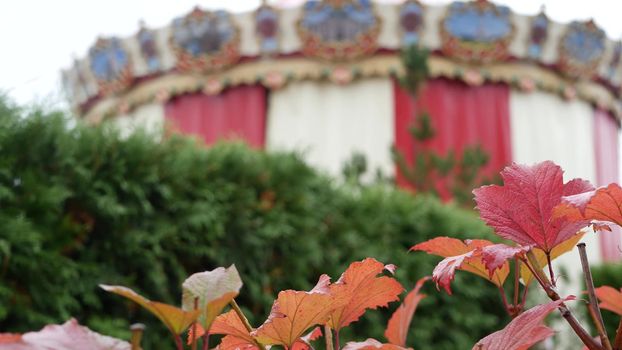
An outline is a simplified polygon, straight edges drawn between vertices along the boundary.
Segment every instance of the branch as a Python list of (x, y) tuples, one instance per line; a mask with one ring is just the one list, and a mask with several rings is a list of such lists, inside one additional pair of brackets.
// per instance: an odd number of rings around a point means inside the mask
[(324, 327), (324, 333), (326, 344), (326, 350), (334, 350), (332, 335), (332, 331), (330, 327), (329, 327), (327, 323)]
[[(590, 350), (604, 350), (599, 344), (598, 345), (581, 325), (564, 303), (561, 303), (558, 308), (561, 314), (573, 330), (575, 333), (588, 348)], [(532, 251), (528, 251), (527, 256), (530, 263), (525, 262), (527, 266), (545, 291), (547, 295), (551, 300), (556, 301), (562, 299), (554, 289), (546, 274), (543, 273), (540, 265), (538, 264), (537, 259)], [(532, 263), (535, 266), (531, 266)]]
[(616, 336), (614, 341), (613, 350), (622, 350), (622, 319), (621, 317), (618, 328), (616, 332)]
[(593, 282), (591, 271), (587, 257), (585, 243), (579, 243), (577, 246), (579, 250), (581, 264), (588, 293), (589, 302), (588, 305), (589, 313), (598, 332), (602, 344), (606, 350), (612, 350), (612, 347), (607, 335), (601, 313), (596, 297)]
[[(244, 314), (235, 300), (236, 299), (232, 299), (229, 304), (236, 313), (237, 315), (244, 325), (247, 331), (250, 333), (254, 330), (250, 323)], [(259, 341), (254, 340), (254, 343), (258, 346), (260, 350), (266, 350), (262, 343), (257, 342)]]

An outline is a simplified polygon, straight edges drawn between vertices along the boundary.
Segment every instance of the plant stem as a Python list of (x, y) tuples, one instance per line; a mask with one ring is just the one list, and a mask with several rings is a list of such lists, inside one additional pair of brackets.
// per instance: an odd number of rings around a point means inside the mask
[(340, 350), (340, 343), (339, 334), (339, 330), (336, 329), (335, 331), (334, 342), (334, 350)]
[(513, 301), (514, 307), (517, 307), (518, 303), (519, 293), (520, 281), (519, 283), (520, 271), (520, 261), (516, 256), (515, 258), (514, 285), (514, 297)]
[[(192, 325), (192, 331), (191, 348), (192, 350), (196, 350), (197, 348), (197, 325), (195, 320)], [(197, 310), (198, 308), (199, 298), (197, 297), (195, 297), (194, 302), (194, 310)]]
[(579, 250), (581, 264), (588, 293), (588, 298), (589, 302), (588, 305), (589, 313), (598, 332), (602, 344), (606, 350), (612, 350), (611, 344), (608, 338), (598, 303), (596, 298), (591, 271), (587, 257), (585, 243), (579, 243), (577, 246)]
[[(250, 323), (244, 314), (235, 300), (236, 299), (232, 299), (229, 304), (236, 313), (237, 315), (244, 325), (246, 329), (249, 333), (253, 332), (254, 330)], [(253, 338), (255, 345), (257, 345), (258, 346), (260, 350), (266, 350), (263, 344), (260, 343)]]
[(499, 285), (498, 289), (500, 293), (503, 304), (506, 311), (511, 317), (513, 317), (513, 313), (509, 305), (508, 304), (504, 289), (500, 286)]
[(141, 341), (145, 327), (145, 325), (140, 323), (136, 323), (138, 324), (133, 324), (130, 326), (131, 334), (131, 350), (140, 350), (141, 348), (140, 343), (141, 345)]
[(209, 348), (209, 334), (207, 330), (203, 335), (202, 338), (203, 339), (202, 350), (208, 350)]
[(552, 287), (556, 287), (556, 282), (554, 272), (552, 267), (552, 263), (551, 259), (550, 254), (549, 252), (546, 252), (546, 255), (549, 273), (552, 285), (554, 286)]
[[(557, 307), (561, 314), (582, 342), (587, 346), (589, 350), (604, 350), (599, 344), (598, 345), (581, 325), (564, 303), (562, 303)], [(556, 301), (561, 299), (558, 293), (553, 288), (546, 275), (542, 272), (541, 268), (539, 269), (539, 265), (535, 256), (531, 250), (527, 254), (529, 261), (537, 266), (535, 268), (525, 261), (524, 262), (530, 270), (545, 291), (547, 295), (551, 300)]]
[(622, 350), (622, 317), (621, 317), (616, 334), (613, 346), (613, 350)]
[(183, 350), (183, 343), (181, 338), (179, 334), (174, 334), (174, 339), (176, 344), (177, 350)]
[(334, 348), (332, 336), (332, 332), (331, 328), (327, 325), (324, 325), (324, 333), (326, 344), (326, 350), (334, 350)]

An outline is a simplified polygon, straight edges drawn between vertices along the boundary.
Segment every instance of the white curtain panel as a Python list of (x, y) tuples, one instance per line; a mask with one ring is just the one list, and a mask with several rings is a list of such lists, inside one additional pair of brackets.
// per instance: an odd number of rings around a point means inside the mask
[(140, 129), (159, 139), (162, 137), (164, 126), (164, 106), (160, 103), (154, 103), (145, 105), (139, 107), (129, 113), (115, 117), (111, 120), (120, 131), (120, 132), (123, 137), (127, 137), (132, 133)]
[[(596, 178), (596, 169), (594, 139), (593, 109), (588, 103), (576, 100), (572, 101), (565, 100), (556, 95), (543, 92), (537, 92), (525, 93), (513, 90), (510, 96), (510, 110), (513, 158), (515, 162), (529, 164), (546, 160), (551, 160), (563, 167), (565, 181), (578, 177), (586, 179), (595, 184)], [(568, 282), (559, 281), (562, 292), (567, 293), (580, 293), (582, 289), (582, 278), (578, 252), (576, 248), (553, 262), (554, 267), (558, 272), (563, 265)], [(583, 240), (587, 245), (588, 259), (595, 264), (601, 261), (601, 256), (598, 237), (591, 231)]]
[(335, 175), (340, 175), (343, 163), (349, 159), (355, 151), (366, 155), (369, 170), (379, 169), (386, 175), (393, 175), (394, 169), (390, 154), (390, 148), (394, 141), (394, 103), (392, 81), (388, 78), (375, 78), (357, 81), (347, 85), (339, 85), (327, 82), (315, 82), (311, 81), (291, 83), (281, 90), (272, 91), (269, 98), (268, 115), (267, 148), (273, 150), (296, 150), (302, 152), (309, 163)]

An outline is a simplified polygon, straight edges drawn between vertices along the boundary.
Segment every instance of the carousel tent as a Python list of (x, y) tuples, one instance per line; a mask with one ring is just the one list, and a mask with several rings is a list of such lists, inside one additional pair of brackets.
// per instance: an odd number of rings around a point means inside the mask
[[(441, 153), (478, 143), (492, 156), (484, 172), (494, 174), (512, 161), (528, 164), (549, 159), (564, 167), (566, 179), (582, 177), (599, 186), (618, 180), (618, 138), (620, 109), (622, 43), (609, 40), (594, 22), (553, 23), (543, 12), (534, 16), (519, 15), (508, 8), (486, 1), (456, 2), (443, 6), (429, 6), (414, 0), (391, 5), (364, 0), (310, 0), (299, 7), (284, 9), (263, 5), (253, 12), (236, 14), (196, 8), (162, 28), (141, 27), (134, 36), (99, 38), (85, 57), (63, 72), (64, 87), (78, 116), (89, 123), (116, 122), (126, 133), (140, 126), (158, 132), (175, 131), (195, 135), (209, 144), (221, 139), (239, 138), (260, 149), (302, 150), (310, 163), (335, 174), (354, 151), (364, 153), (371, 168), (395, 176), (395, 167), (389, 149), (393, 145), (407, 156), (413, 153), (413, 141), (407, 130), (417, 112), (427, 109), (438, 132), (431, 146)], [(429, 50), (429, 78), (415, 101), (397, 81), (404, 73), (399, 51), (412, 44)], [(592, 261), (619, 260), (620, 233), (597, 236), (591, 234)]]

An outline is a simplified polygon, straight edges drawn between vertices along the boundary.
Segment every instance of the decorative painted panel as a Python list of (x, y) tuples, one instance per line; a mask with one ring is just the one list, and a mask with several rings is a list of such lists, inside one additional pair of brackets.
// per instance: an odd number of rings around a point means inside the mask
[(380, 19), (376, 14), (371, 0), (327, 0), (323, 1), (312, 0), (305, 2), (302, 17), (298, 22), (298, 33), (303, 45), (302, 49), (303, 55), (332, 60), (346, 60), (368, 55), (376, 51), (377, 47), (377, 40), (380, 30)]
[(89, 51), (90, 69), (98, 84), (100, 94), (105, 95), (121, 91), (128, 87), (132, 81), (132, 73), (129, 53), (123, 46), (120, 39), (116, 38), (99, 38), (95, 44)]
[(260, 51), (262, 55), (274, 55), (278, 53), (279, 49), (279, 14), (277, 10), (270, 6), (262, 5), (255, 13), (255, 28), (259, 44)]
[(569, 25), (560, 43), (559, 64), (561, 68), (568, 76), (590, 78), (595, 74), (599, 64), (605, 51), (605, 43), (606, 37), (604, 31), (597, 27), (593, 21), (583, 22), (574, 21)]
[(141, 55), (144, 60), (147, 67), (147, 73), (150, 74), (158, 72), (161, 68), (161, 64), (159, 52), (157, 46), (156, 40), (155, 31), (149, 29), (144, 26), (144, 23), (141, 22), (141, 26), (139, 31), (137, 34), (137, 40), (139, 44), (140, 50)]
[(530, 36), (528, 44), (528, 57), (535, 60), (540, 58), (544, 44), (548, 36), (549, 18), (542, 12), (534, 17), (531, 22), (531, 29)]
[(610, 80), (614, 80), (617, 70), (618, 69), (621, 62), (622, 52), (622, 41), (617, 41), (614, 46), (613, 51), (612, 57), (609, 62), (607, 72), (607, 76)]
[(210, 12), (195, 8), (191, 13), (184, 17), (175, 19), (172, 24), (172, 35), (170, 39), (171, 45), (177, 56), (177, 68), (181, 71), (202, 71), (211, 72), (219, 70), (231, 65), (240, 59), (239, 46), (239, 29), (235, 24), (229, 13), (225, 11), (218, 11)]
[(509, 57), (508, 46), (514, 34), (514, 28), (510, 18), (511, 13), (509, 8), (505, 6), (499, 6), (484, 0), (470, 2), (455, 2), (449, 5), (446, 16), (440, 23), (440, 29), (442, 40), (442, 51), (447, 55), (470, 61), (475, 60), (484, 62), (502, 60)]
[(401, 5), (399, 17), (400, 21), (401, 37), (401, 42), (403, 46), (418, 45), (419, 43), (424, 20), (424, 7), (418, 0), (410, 0)]

